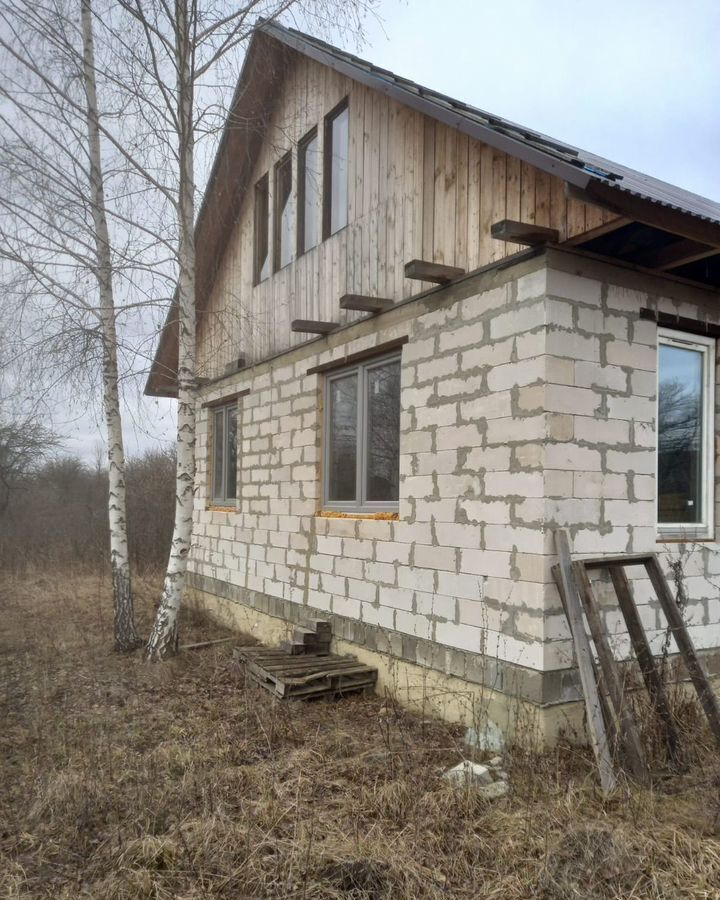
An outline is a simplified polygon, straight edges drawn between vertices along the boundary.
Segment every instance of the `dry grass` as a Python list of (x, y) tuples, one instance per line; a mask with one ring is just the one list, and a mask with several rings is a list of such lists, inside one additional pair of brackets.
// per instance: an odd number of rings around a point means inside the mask
[[(188, 653), (167, 665), (153, 666), (110, 652), (109, 585), (101, 579), (67, 574), (57, 578), (0, 579), (0, 694), (2, 698), (0, 828), (0, 896), (10, 898), (262, 898), (404, 900), (423, 898), (720, 898), (719, 804), (716, 756), (696, 742), (691, 772), (644, 792), (620, 791), (605, 802), (598, 796), (588, 756), (567, 748), (539, 757), (516, 752), (508, 761), (513, 789), (511, 797), (489, 804), (440, 780), (440, 772), (462, 755), (459, 731), (397, 712), (380, 717), (380, 698), (349, 698), (336, 703), (280, 704), (246, 683), (241, 669), (231, 663), (231, 644)], [(138, 583), (140, 619), (146, 631), (157, 584)], [(184, 640), (223, 636), (218, 629), (193, 618), (185, 623)]]

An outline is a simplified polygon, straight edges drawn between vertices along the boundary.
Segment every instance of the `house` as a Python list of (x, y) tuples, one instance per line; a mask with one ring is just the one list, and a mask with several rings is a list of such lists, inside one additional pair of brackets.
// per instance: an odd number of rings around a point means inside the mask
[[(268, 23), (252, 40), (197, 224), (198, 302), (197, 494), (189, 580), (196, 603), (264, 640), (279, 639), (291, 624), (316, 615), (331, 620), (337, 648), (380, 667), (380, 682), (404, 702), (456, 720), (487, 716), (507, 732), (520, 715), (549, 740), (579, 714), (579, 686), (568, 629), (552, 574), (555, 527), (568, 528), (574, 554), (658, 551), (679, 592), (692, 638), (712, 673), (720, 666), (720, 561), (716, 531), (715, 344), (720, 331), (720, 205), (428, 90), (297, 31)], [(173, 397), (178, 331), (171, 309), (149, 377), (147, 394)], [(633, 583), (641, 618), (658, 650), (664, 638), (663, 622), (646, 583), (638, 577)], [(602, 612), (620, 653), (628, 649), (616, 607), (607, 597)]]

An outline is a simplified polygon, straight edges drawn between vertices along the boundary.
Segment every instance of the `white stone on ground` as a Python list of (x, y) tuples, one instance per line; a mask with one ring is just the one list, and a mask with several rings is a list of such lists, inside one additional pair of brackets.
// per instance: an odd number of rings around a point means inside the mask
[(444, 779), (461, 786), (488, 786), (494, 783), (492, 775), (487, 767), (483, 765), (465, 760), (459, 764), (445, 772), (443, 776)]
[(498, 781), (491, 784), (481, 786), (477, 788), (477, 793), (487, 799), (498, 799), (509, 794), (509, 784), (505, 781)]

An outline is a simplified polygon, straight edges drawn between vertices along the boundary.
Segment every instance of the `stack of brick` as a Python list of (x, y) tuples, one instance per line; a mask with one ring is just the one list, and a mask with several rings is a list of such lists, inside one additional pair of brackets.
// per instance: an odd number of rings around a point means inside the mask
[(331, 626), (328, 621), (320, 619), (310, 619), (306, 626), (294, 628), (292, 640), (282, 642), (280, 646), (283, 651), (292, 656), (308, 654), (326, 656), (330, 653)]

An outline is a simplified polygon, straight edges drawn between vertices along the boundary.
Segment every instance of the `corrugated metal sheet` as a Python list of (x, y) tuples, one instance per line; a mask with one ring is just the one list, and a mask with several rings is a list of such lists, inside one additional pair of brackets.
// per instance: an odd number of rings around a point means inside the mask
[(720, 204), (703, 197), (555, 139), (422, 86), (311, 36), (269, 21), (262, 26), (264, 31), (287, 45), (399, 100), (467, 133), (555, 174), (580, 187), (599, 182), (618, 190), (713, 223), (720, 223)]

